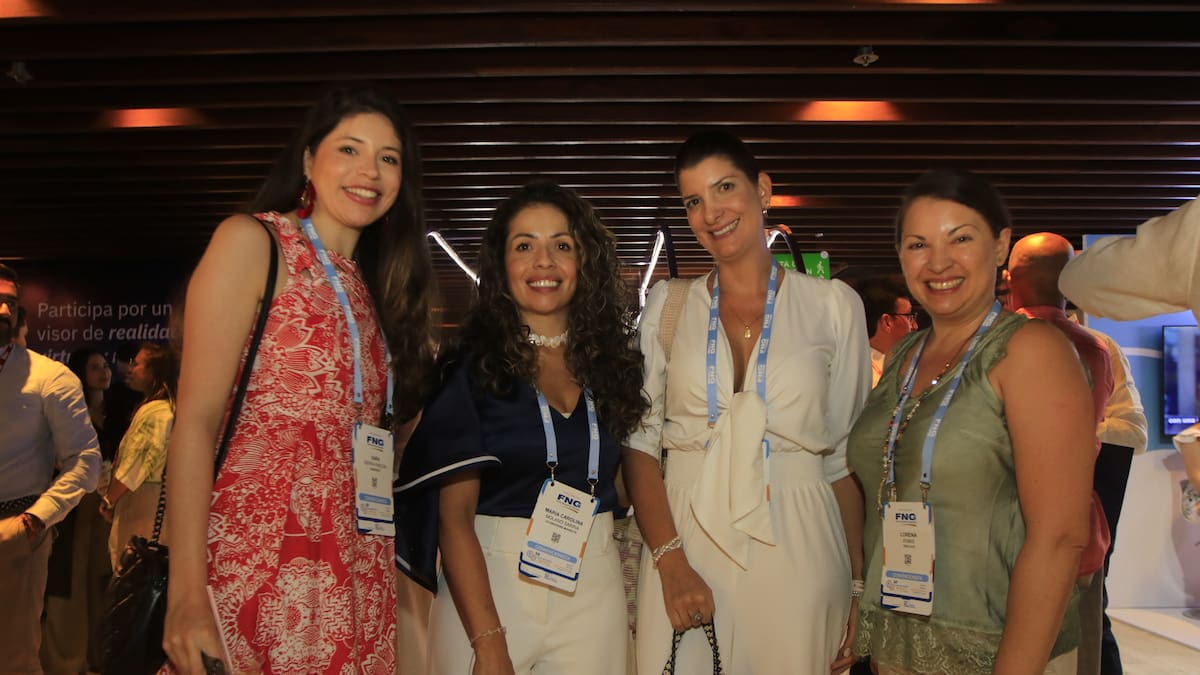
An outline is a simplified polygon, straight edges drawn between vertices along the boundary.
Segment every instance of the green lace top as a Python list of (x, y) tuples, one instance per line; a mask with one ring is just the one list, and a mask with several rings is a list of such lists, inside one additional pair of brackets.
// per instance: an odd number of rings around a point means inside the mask
[[(865, 593), (860, 603), (855, 653), (872, 656), (872, 661), (914, 673), (966, 675), (991, 673), (1005, 623), (1010, 576), (1026, 534), (1018, 497), (1012, 449), (1002, 405), (986, 376), (1005, 355), (1008, 340), (1028, 319), (1018, 314), (1006, 314), (982, 337), (942, 423), (934, 447), (930, 500), (935, 524), (936, 567), (932, 616), (923, 617), (897, 612), (880, 607), (881, 521), (876, 510), (884, 447), (890, 419), (899, 396), (902, 358), (927, 331), (911, 334), (895, 347), (896, 356), (888, 365), (851, 432), (848, 445), (848, 461), (861, 480), (867, 502), (865, 532)], [(931, 420), (951, 378), (945, 378), (933, 390), (910, 421), (895, 453), (898, 500), (920, 501), (919, 477), (922, 445)], [(1057, 656), (1078, 647), (1079, 629), (1075, 591), (1051, 656)], [(906, 414), (916, 402), (915, 396), (906, 404)]]

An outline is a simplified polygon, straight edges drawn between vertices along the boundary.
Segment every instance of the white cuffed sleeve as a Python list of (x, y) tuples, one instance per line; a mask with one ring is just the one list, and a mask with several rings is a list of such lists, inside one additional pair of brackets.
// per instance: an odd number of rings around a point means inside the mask
[(865, 323), (865, 315), (861, 300), (855, 291), (841, 281), (834, 280), (829, 298), (831, 326), (839, 346), (832, 359), (827, 404), (827, 425), (833, 440), (833, 452), (825, 456), (825, 475), (832, 483), (850, 474), (845, 454), (850, 430), (860, 413), (871, 388), (871, 373), (870, 350)]

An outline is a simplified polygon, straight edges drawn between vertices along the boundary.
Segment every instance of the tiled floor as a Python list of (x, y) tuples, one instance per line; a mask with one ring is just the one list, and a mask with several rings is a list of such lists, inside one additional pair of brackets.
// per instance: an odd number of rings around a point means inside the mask
[(1125, 675), (1197, 675), (1200, 671), (1200, 649), (1192, 648), (1181, 643), (1135, 627), (1118, 620), (1113, 620), (1113, 630), (1121, 650), (1123, 668)]

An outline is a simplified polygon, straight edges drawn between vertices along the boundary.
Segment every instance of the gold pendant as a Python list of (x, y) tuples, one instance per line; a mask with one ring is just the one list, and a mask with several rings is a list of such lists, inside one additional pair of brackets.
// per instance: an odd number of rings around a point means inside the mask
[(744, 330), (743, 337), (748, 340), (752, 338), (752, 334), (751, 327), (747, 325)]

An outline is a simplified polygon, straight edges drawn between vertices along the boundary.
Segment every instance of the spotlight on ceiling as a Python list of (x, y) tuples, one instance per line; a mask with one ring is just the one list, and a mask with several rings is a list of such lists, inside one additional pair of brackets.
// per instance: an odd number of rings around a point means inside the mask
[(866, 68), (880, 59), (871, 46), (864, 46), (859, 48), (857, 55), (853, 58), (853, 62)]

